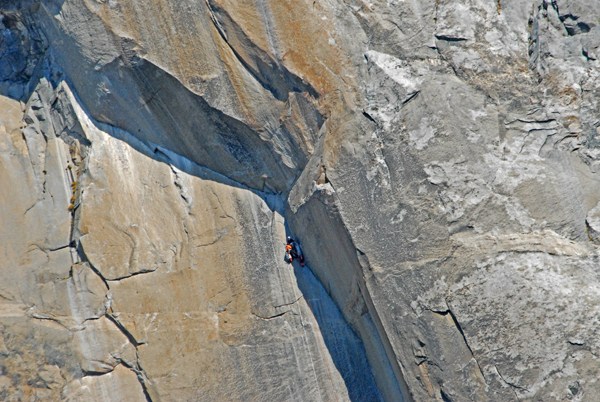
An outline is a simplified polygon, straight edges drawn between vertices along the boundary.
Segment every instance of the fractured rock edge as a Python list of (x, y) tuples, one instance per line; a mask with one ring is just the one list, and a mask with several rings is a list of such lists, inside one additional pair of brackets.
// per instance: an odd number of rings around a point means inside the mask
[[(163, 149), (159, 152), (153, 152), (127, 133), (104, 124), (92, 121), (86, 113), (80, 108), (78, 99), (65, 82), (62, 82), (57, 89), (57, 93), (65, 93), (77, 116), (84, 135), (88, 124), (102, 126), (103, 131), (111, 132), (118, 138), (125, 138), (139, 150), (143, 150), (146, 155), (155, 159), (159, 158), (170, 164), (174, 170), (173, 165), (179, 165), (183, 171), (191, 172), (201, 177), (205, 177), (250, 191), (258, 195), (271, 205), (283, 205), (281, 197), (265, 194), (242, 185), (209, 170), (171, 152)], [(51, 249), (55, 251), (66, 248), (72, 249), (75, 254), (73, 264), (86, 264), (102, 281), (109, 292), (111, 282), (118, 281), (137, 275), (154, 272), (153, 270), (136, 272), (126, 276), (111, 278), (105, 278), (86, 258), (85, 249), (80, 240), (80, 233), (77, 227), (81, 204), (79, 198), (80, 194), (79, 189), (73, 190), (76, 194), (73, 209), (69, 244)], [(113, 372), (115, 368), (121, 365), (135, 373), (147, 400), (156, 401), (160, 399), (152, 388), (152, 384), (139, 363), (139, 355), (134, 365), (119, 358), (117, 365), (107, 370), (99, 371), (91, 370), (83, 371), (84, 377), (99, 377)], [(128, 330), (119, 322), (118, 317), (111, 313), (110, 300), (107, 300), (107, 310), (104, 315), (85, 318), (83, 323), (105, 317), (128, 339), (129, 343), (137, 349), (140, 344)], [(32, 318), (43, 320), (53, 320), (68, 329), (59, 319), (32, 313)], [(270, 317), (264, 317), (256, 316), (267, 320), (286, 315), (289, 310)], [(295, 304), (300, 298), (292, 302), (276, 306), (276, 308)], [(70, 181), (77, 183), (79, 177), (71, 177)]]

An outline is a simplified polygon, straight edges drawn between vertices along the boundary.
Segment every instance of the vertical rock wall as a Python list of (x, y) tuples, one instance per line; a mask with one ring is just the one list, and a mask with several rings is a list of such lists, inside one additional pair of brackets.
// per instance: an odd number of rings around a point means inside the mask
[[(182, 141), (153, 129), (156, 143), (94, 118), (82, 99), (94, 99), (95, 91), (80, 97), (71, 87), (93, 83), (78, 80), (76, 71), (66, 72), (58, 60), (78, 57), (62, 48), (70, 37), (46, 39), (56, 27), (47, 27), (39, 36), (43, 54), (28, 44), (37, 38), (36, 24), (25, 26), (31, 17), (45, 23), (53, 4), (34, 4), (6, 11), (3, 21), (13, 48), (6, 48), (8, 55), (34, 68), (7, 77), (6, 88), (15, 88), (2, 99), (2, 251), (2, 307), (1, 394), (3, 400), (135, 401), (224, 400), (382, 400), (364, 352), (363, 344), (340, 315), (339, 310), (309, 271), (296, 271), (283, 261), (286, 227), (281, 196), (255, 190), (181, 156), (169, 138)], [(169, 110), (174, 95), (194, 115), (206, 120), (189, 123), (205, 134), (212, 123), (215, 130), (227, 130), (228, 121), (238, 130), (224, 139), (239, 145), (244, 124), (217, 111), (164, 71), (155, 68), (156, 85), (174, 91), (164, 99), (170, 106), (155, 106), (164, 119), (164, 112), (181, 117), (186, 112)], [(282, 123), (292, 128), (294, 119), (303, 118), (301, 135), (315, 136), (322, 120), (306, 94), (289, 96), (290, 118)], [(228, 165), (232, 156), (213, 155), (220, 170), (248, 169), (244, 158), (254, 157), (259, 164), (265, 162), (253, 150), (228, 148), (217, 138), (206, 139), (201, 144), (216, 140), (216, 149), (234, 156), (234, 166)], [(270, 176), (237, 172), (230, 176), (247, 178), (261, 190), (273, 191), (272, 170), (262, 167)], [(64, 18), (79, 19), (88, 9), (63, 3)], [(100, 101), (112, 116), (140, 112), (133, 109), (112, 107)], [(188, 144), (186, 153), (204, 161), (197, 148)], [(273, 149), (261, 148), (267, 160)], [(119, 66), (128, 74), (137, 67)], [(198, 140), (183, 128), (172, 128)], [(85, 53), (88, 49), (77, 47), (69, 51)], [(77, 24), (58, 25), (75, 30)], [(85, 68), (81, 63), (66, 68)]]
[[(598, 173), (600, 8), (592, 1), (314, 1), (114, 1), (60, 0), (41, 2), (3, 2), (0, 71), (0, 223), (2, 259), (0, 266), (0, 395), (7, 400), (171, 400), (426, 401), (594, 400), (598, 392), (598, 255), (600, 183)], [(307, 267), (283, 263), (284, 240), (291, 233), (304, 245)]]

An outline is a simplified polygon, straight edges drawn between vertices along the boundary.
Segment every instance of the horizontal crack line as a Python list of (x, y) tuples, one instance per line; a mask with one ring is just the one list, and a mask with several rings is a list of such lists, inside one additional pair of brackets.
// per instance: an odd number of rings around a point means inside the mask
[(254, 313), (251, 314), (258, 318), (264, 320), (270, 320), (281, 317), (290, 312), (290, 310), (288, 310), (286, 311), (272, 316), (266, 317), (261, 316)]
[(303, 298), (302, 294), (300, 297), (299, 297), (295, 300), (291, 302), (279, 305), (273, 306), (274, 308), (285, 307), (283, 306), (288, 306), (296, 304), (299, 300)]

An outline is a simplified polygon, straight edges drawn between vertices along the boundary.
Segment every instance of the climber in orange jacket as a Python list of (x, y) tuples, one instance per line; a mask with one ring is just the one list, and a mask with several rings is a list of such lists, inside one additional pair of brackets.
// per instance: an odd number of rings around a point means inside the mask
[(293, 261), (293, 258), (297, 258), (300, 262), (303, 267), (304, 263), (304, 258), (299, 245), (291, 236), (287, 236), (286, 253), (286, 261), (290, 263)]

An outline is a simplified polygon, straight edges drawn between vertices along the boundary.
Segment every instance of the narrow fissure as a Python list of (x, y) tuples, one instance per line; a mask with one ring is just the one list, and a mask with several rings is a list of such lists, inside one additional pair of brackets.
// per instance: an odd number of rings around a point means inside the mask
[(461, 336), (465, 344), (477, 366), (482, 378), (486, 378), (483, 375), (483, 371), (480, 366), (478, 361), (475, 356), (468, 342), (465, 334), (456, 317), (452, 311), (449, 309), (446, 311), (442, 312), (431, 310), (433, 313), (441, 315), (449, 315), (451, 318), (453, 323), (457, 329)]
[[(116, 281), (145, 273), (153, 272), (153, 270), (146, 270), (133, 273), (129, 275), (117, 278), (106, 278), (89, 260), (78, 237), (77, 227), (79, 223), (78, 219), (81, 203), (81, 194), (77, 182), (81, 177), (76, 177), (70, 167), (66, 170), (70, 180), (73, 198), (69, 209), (71, 213), (70, 243), (60, 248), (72, 247), (77, 246), (76, 255), (79, 261), (74, 260), (71, 262), (84, 262), (88, 263), (90, 268), (102, 281), (107, 289), (110, 289), (110, 282)], [(311, 87), (301, 82), (299, 78), (288, 72), (284, 71), (282, 67), (278, 66), (281, 70), (276, 69), (272, 66), (266, 66), (275, 69), (271, 74), (281, 75), (282, 72), (291, 76), (282, 76), (283, 80), (287, 79), (292, 81), (292, 83), (285, 83), (291, 86), (294, 91), (305, 91), (315, 98), (319, 97), (319, 94)], [(366, 284), (361, 283), (361, 290), (364, 297), (368, 299), (369, 311), (378, 328), (376, 333), (386, 345), (385, 346), (388, 352), (392, 349), (386, 336), (379, 318), (368, 293)], [(148, 401), (152, 402), (151, 392), (148, 387), (148, 378), (139, 364), (139, 355), (137, 358), (137, 367), (132, 367), (123, 361), (119, 363), (128, 368), (136, 374), (141, 385), (145, 396)], [(137, 350), (142, 343), (137, 340), (118, 319), (108, 307), (105, 315), (108, 320), (110, 320)], [(265, 84), (269, 77), (261, 77), (260, 74), (264, 71), (254, 72), (244, 61), (227, 40), (226, 33), (216, 25), (217, 29), (241, 63), (254, 75), (256, 79), (275, 95), (276, 90), (270, 88)], [(225, 216), (231, 219), (237, 227), (238, 221), (226, 211), (217, 193), (211, 188)], [(257, 318), (265, 320), (270, 320), (285, 316), (288, 312), (294, 314), (292, 310), (287, 310), (268, 317), (262, 317), (256, 314), (252, 314)], [(150, 96), (143, 98), (146, 104), (161, 96), (160, 93), (161, 87), (157, 91), (153, 91)], [(301, 300), (305, 296), (301, 296), (292, 302), (273, 307), (279, 308), (293, 305)], [(331, 288), (337, 284), (327, 280), (326, 284), (329, 295), (336, 292)], [(399, 365), (392, 352), (387, 356), (390, 365)], [(162, 153), (164, 157), (157, 153), (150, 156), (158, 160), (169, 158), (169, 153)], [(89, 371), (84, 373), (85, 376), (99, 376), (107, 374), (103, 372)], [(125, 139), (115, 135), (115, 137), (123, 140), (137, 150), (140, 145), (135, 146)], [(261, 192), (254, 190), (249, 190), (260, 195), (263, 200), (267, 198), (265, 194), (258, 194)], [(180, 195), (184, 202), (188, 203), (189, 201), (181, 191)], [(249, 189), (245, 185), (235, 182), (241, 188)], [(370, 339), (362, 339), (363, 344), (370, 342)], [(98, 124), (95, 120), (88, 116), (93, 124)], [(331, 184), (325, 174), (325, 182)], [(40, 319), (52, 319), (44, 317), (33, 317)], [(365, 113), (365, 117), (372, 119), (372, 117)], [(133, 134), (127, 133), (132, 137), (137, 139)], [(229, 181), (235, 181), (225, 175)], [(350, 327), (349, 323), (345, 320), (345, 324)], [(277, 197), (282, 197), (281, 192)], [(99, 129), (103, 129), (99, 123)], [(187, 171), (182, 169), (187, 173), (194, 174)], [(396, 374), (397, 378), (402, 375)]]
[[(339, 300), (340, 294), (350, 291), (345, 286), (334, 281), (329, 276), (336, 276), (329, 270), (344, 269), (347, 275), (356, 279), (368, 312), (364, 317), (369, 317), (365, 323), (356, 327), (357, 322), (362, 322), (364, 318), (346, 316), (349, 312), (344, 312), (344, 320), (348, 325), (351, 319), (355, 321), (351, 326), (364, 345), (368, 356), (369, 368), (375, 376), (377, 385), (386, 401), (412, 401), (412, 397), (404, 380), (404, 375), (387, 334), (368, 291), (365, 277), (369, 271), (367, 256), (355, 247), (348, 231), (337, 212), (331, 210), (333, 201), (326, 202), (314, 194), (295, 211), (288, 210), (287, 219), (292, 230), (296, 232), (306, 252), (306, 265), (315, 275), (324, 287), (341, 312), (344, 311), (344, 302)], [(343, 248), (340, 244), (327, 244), (331, 238), (345, 239)], [(315, 208), (324, 212), (327, 218), (320, 216), (315, 209)], [(334, 255), (322, 252), (326, 250), (336, 250)], [(343, 268), (337, 266), (340, 261), (346, 261)], [(313, 225), (314, 220), (318, 221), (318, 225)], [(310, 214), (317, 214), (313, 218)]]
[(498, 368), (495, 364), (494, 366), (494, 370), (495, 368), (496, 372), (502, 381), (509, 386), (509, 387), (513, 392), (517, 400), (520, 400), (519, 396), (516, 391), (517, 389), (525, 391), (529, 391), (528, 390), (522, 387), (516, 385), (507, 381), (502, 375), (498, 369)]
[(272, 316), (265, 317), (252, 313), (252, 315), (260, 319), (265, 320), (270, 320), (281, 317), (292, 311), (290, 311), (289, 310), (284, 312), (276, 314)]
[(112, 314), (107, 313), (106, 316), (110, 321), (114, 323), (117, 328), (122, 332), (133, 346), (137, 349), (137, 347), (142, 343), (138, 343), (138, 342), (135, 338)]

